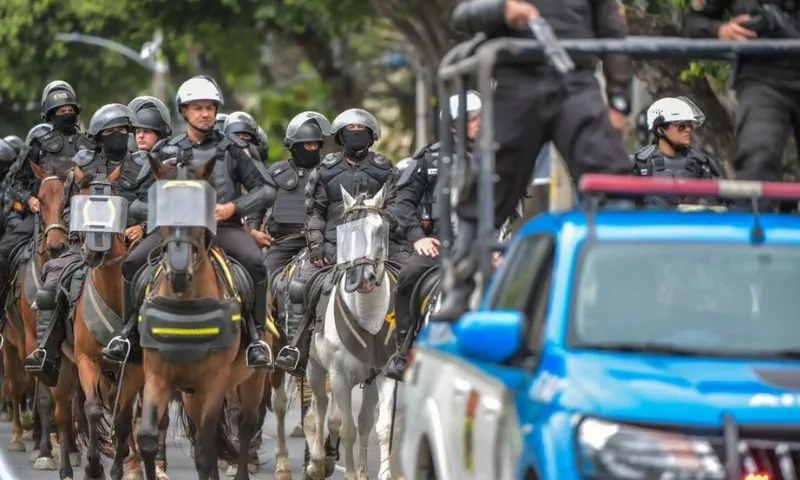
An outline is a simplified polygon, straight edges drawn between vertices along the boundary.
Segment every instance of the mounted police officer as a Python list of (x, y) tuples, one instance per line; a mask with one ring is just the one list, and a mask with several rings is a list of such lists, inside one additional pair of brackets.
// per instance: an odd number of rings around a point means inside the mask
[[(385, 186), (386, 198), (384, 209), (390, 217), (396, 194), (395, 190), (398, 173), (388, 158), (379, 153), (370, 151), (371, 146), (381, 137), (380, 125), (372, 114), (362, 109), (349, 109), (337, 116), (332, 123), (331, 132), (337, 144), (343, 147), (343, 151), (327, 155), (309, 180), (306, 187), (308, 214), (306, 222), (306, 237), (310, 252), (310, 260), (302, 265), (298, 276), (290, 287), (290, 301), (296, 304), (303, 302), (300, 295), (292, 295), (292, 291), (302, 292), (307, 281), (324, 266), (335, 263), (337, 227), (342, 221), (343, 206), (342, 187), (353, 196), (363, 193), (372, 196)], [(313, 315), (305, 315), (300, 327), (291, 344), (282, 349), (275, 361), (275, 365), (295, 375), (305, 367), (309, 344), (310, 326), (309, 318)], [(408, 257), (408, 253), (399, 242), (390, 241), (389, 260), (400, 261)], [(395, 231), (394, 218), (389, 218), (391, 224), (390, 231)], [(305, 305), (298, 310), (304, 310)]]
[(8, 135), (2, 139), (7, 143), (13, 147), (17, 155), (21, 151), (25, 144), (25, 142), (19, 137), (15, 135)]
[[(227, 115), (222, 131), (226, 135), (235, 135), (249, 144), (255, 147), (255, 151), (258, 152), (260, 147), (261, 139), (259, 135), (259, 126), (253, 117), (248, 113), (241, 111), (237, 111)], [(259, 160), (264, 160), (259, 152)]]
[[(704, 116), (694, 104), (685, 97), (677, 98), (668, 97), (657, 100), (647, 109), (647, 126), (653, 137), (652, 143), (642, 148), (631, 156), (633, 163), (633, 174), (641, 176), (655, 176), (677, 178), (694, 178), (707, 179), (724, 177), (724, 172), (720, 166), (702, 152), (692, 147), (692, 132), (704, 123)], [(648, 198), (647, 203), (669, 208), (677, 207), (677, 199), (670, 199), (660, 196)]]
[[(10, 192), (11, 175), (9, 166), (9, 171), (5, 175), (3, 179), (1, 188), (3, 193), (3, 198), (4, 232), (9, 232), (15, 229), (18, 224), (24, 219), (28, 212), (27, 206), (22, 202), (17, 201), (12, 198)], [(24, 149), (26, 145), (30, 144), (33, 139), (44, 135), (52, 131), (52, 125), (48, 123), (42, 123), (33, 127), (26, 136), (26, 140), (22, 144)], [(22, 149), (14, 156), (17, 158)], [(34, 186), (32, 182), (31, 188)]]
[[(255, 286), (253, 311), (245, 329), (251, 342), (246, 351), (246, 363), (252, 367), (272, 367), (268, 346), (261, 340), (266, 326), (266, 309), (267, 273), (261, 259), (261, 253), (251, 236), (242, 229), (242, 218), (252, 216), (261, 216), (274, 199), (275, 191), (269, 184), (268, 175), (253, 146), (234, 135), (226, 136), (215, 128), (215, 117), (224, 100), (216, 83), (212, 78), (203, 75), (190, 78), (179, 87), (176, 97), (176, 106), (186, 122), (187, 132), (170, 139), (154, 153), (161, 159), (177, 158), (190, 163), (204, 163), (215, 157), (219, 159), (216, 164), (212, 182), (217, 191), (217, 204), (216, 215), (218, 226), (215, 241), (225, 253), (238, 261), (250, 274)], [(123, 317), (124, 325), (119, 337), (112, 339), (103, 351), (104, 356), (111, 361), (123, 362), (131, 352), (131, 359), (135, 361), (141, 356), (137, 336), (133, 284), (134, 277), (146, 264), (150, 251), (160, 246), (161, 238), (158, 232), (152, 232), (131, 252), (123, 263)], [(242, 188), (247, 190), (247, 194), (241, 195)], [(140, 198), (146, 184), (140, 190)]]
[[(0, 140), (0, 175), (4, 180), (7, 173), (11, 166), (14, 162), (18, 153), (14, 146), (4, 140)], [(6, 213), (6, 182), (3, 180), (0, 184), (0, 199), (3, 203), (2, 217), (0, 219), (0, 232), (4, 227), (7, 216)]]
[[(396, 215), (400, 230), (404, 232), (406, 239), (413, 245), (414, 253), (409, 259), (403, 262), (398, 278), (396, 297), (396, 330), (398, 351), (387, 363), (386, 376), (401, 381), (407, 365), (406, 355), (409, 344), (407, 336), (415, 330), (412, 319), (410, 302), (415, 286), (424, 273), (439, 263), (439, 241), (436, 235), (438, 224), (436, 204), (436, 187), (438, 175), (438, 161), (440, 153), (440, 143), (425, 146), (415, 153), (397, 183)], [(482, 103), (477, 92), (469, 91), (467, 95), (467, 150), (471, 151), (479, 131)], [(457, 119), (459, 96), (450, 97), (451, 118)]]
[[(37, 164), (47, 171), (60, 173), (69, 169), (72, 164), (72, 158), (79, 151), (85, 149), (94, 150), (95, 145), (78, 127), (78, 117), (80, 109), (74, 89), (64, 81), (53, 81), (44, 88), (41, 100), (41, 116), (44, 121), (53, 124), (48, 132), (44, 126), (38, 126), (31, 131), (32, 136), (9, 171), (9, 194), (12, 202), (17, 201), (22, 208), (27, 207), (29, 213), (39, 213), (40, 203), (33, 190), (36, 184), (30, 163)], [(35, 215), (28, 214), (13, 230), (6, 231), (0, 243), (0, 287), (5, 287), (10, 274), (9, 269), (10, 254), (14, 247), (29, 240), (34, 230)], [(0, 298), (0, 304), (4, 304), (4, 298)], [(63, 252), (50, 252), (56, 254)]]
[(131, 147), (131, 152), (142, 151), (149, 151), (153, 149), (159, 141), (164, 141), (172, 134), (171, 129), (171, 118), (168, 107), (159, 99), (151, 96), (141, 96), (134, 99), (127, 105), (132, 110), (136, 116), (133, 125), (134, 129)]
[[(37, 347), (24, 361), (25, 369), (34, 374), (44, 384), (53, 387), (57, 384), (60, 362), (60, 347), (66, 332), (64, 320), (65, 309), (58, 307), (58, 294), (59, 280), (62, 284), (69, 285), (70, 278), (61, 278), (64, 271), (72, 271), (71, 265), (82, 262), (81, 245), (77, 236), (70, 235), (70, 248), (63, 254), (46, 262), (42, 270), (42, 285), (36, 294), (35, 299), (37, 322)], [(81, 150), (73, 158), (74, 164), (86, 172), (97, 172), (108, 175), (121, 166), (121, 175), (116, 195), (126, 198), (129, 202), (136, 195), (135, 184), (129, 183), (130, 177), (129, 173), (140, 167), (128, 151), (127, 143), (134, 119), (134, 113), (123, 104), (109, 104), (98, 109), (90, 119), (88, 133), (98, 146), (91, 150)]]
[(262, 161), (266, 164), (269, 160), (269, 155), (268, 150), (269, 146), (269, 142), (267, 134), (260, 125), (258, 128), (258, 135), (259, 141), (257, 149)]
[(215, 129), (219, 131), (219, 132), (223, 132), (224, 130), (224, 124), (228, 117), (228, 114), (224, 113), (217, 113), (215, 117)]

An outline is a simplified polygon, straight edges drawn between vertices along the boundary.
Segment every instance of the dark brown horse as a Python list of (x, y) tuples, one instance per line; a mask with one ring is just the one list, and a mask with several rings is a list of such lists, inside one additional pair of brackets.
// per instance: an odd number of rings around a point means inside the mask
[[(139, 326), (142, 339), (145, 382), (142, 421), (137, 437), (148, 480), (156, 480), (155, 457), (157, 452), (158, 424), (165, 414), (173, 392), (177, 389), (182, 391), (183, 408), (188, 415), (189, 439), (195, 446), (195, 465), (200, 480), (220, 478), (216, 459), (237, 460), (237, 479), (249, 479), (248, 464), (251, 443), (259, 428), (259, 414), (267, 373), (246, 367), (241, 335), (241, 312), (241, 303), (226, 280), (219, 278), (212, 260), (212, 252), (206, 241), (206, 228), (194, 226), (164, 225), (158, 230), (162, 236), (162, 255), (141, 310)], [(190, 196), (198, 189), (203, 192), (216, 164), (216, 158), (198, 166), (163, 163), (151, 158), (150, 166), (155, 177), (159, 181), (177, 174), (178, 180), (154, 186), (166, 194), (168, 189)], [(237, 386), (248, 394), (240, 396), (239, 448), (235, 448), (227, 424), (225, 398), (228, 391)], [(213, 311), (218, 312), (216, 326), (187, 330), (180, 324)], [(222, 337), (226, 342), (215, 348), (201, 348), (186, 342), (184, 334), (218, 341)], [(180, 205), (186, 208), (204, 208), (204, 215), (213, 214), (213, 205), (193, 205)], [(149, 337), (157, 340), (162, 347), (156, 348), (144, 340)], [(191, 361), (184, 360), (190, 352), (199, 355)], [(266, 334), (264, 340), (272, 343)]]

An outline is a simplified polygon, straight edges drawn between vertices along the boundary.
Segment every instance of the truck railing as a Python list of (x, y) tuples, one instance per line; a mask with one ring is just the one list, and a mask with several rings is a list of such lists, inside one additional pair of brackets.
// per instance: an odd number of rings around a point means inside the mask
[[(540, 42), (530, 39), (500, 38), (483, 41), (481, 36), (457, 45), (444, 56), (438, 72), (437, 91), (440, 105), (449, 105), (448, 97), (457, 91), (460, 99), (456, 125), (455, 153), (451, 130), (452, 118), (449, 108), (442, 108), (439, 135), (441, 150), (439, 162), (439, 177), (448, 181), (439, 182), (439, 219), (452, 219), (451, 191), (454, 161), (466, 162), (466, 99), (467, 84), (472, 76), (477, 78), (478, 89), (482, 99), (482, 126), (477, 150), (477, 166), (478, 226), (477, 251), (480, 276), (478, 286), (482, 290), (493, 271), (492, 254), (498, 247), (494, 235), (494, 215), (495, 137), (493, 127), (496, 113), (493, 98), (493, 72), (500, 56), (516, 63), (539, 63), (544, 61), (544, 47)], [(675, 37), (661, 37), (631, 36), (625, 39), (587, 39), (565, 40), (559, 42), (571, 56), (596, 55), (610, 53), (624, 53), (638, 58), (657, 57), (687, 57), (695, 59), (718, 59), (735, 61), (742, 56), (800, 56), (800, 39), (773, 40), (757, 39), (744, 42), (709, 39), (690, 39)], [(450, 222), (442, 221), (440, 234), (442, 262), (452, 262), (451, 252), (453, 239), (453, 230)]]

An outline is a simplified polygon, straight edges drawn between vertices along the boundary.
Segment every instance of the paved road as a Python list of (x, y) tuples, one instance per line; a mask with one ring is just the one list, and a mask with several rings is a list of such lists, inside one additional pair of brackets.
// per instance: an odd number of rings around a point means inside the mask
[[(10, 439), (10, 423), (0, 421), (0, 480), (51, 480), (59, 478), (56, 471), (38, 471), (31, 468), (29, 459), (32, 442), (26, 442), (28, 452), (22, 453), (8, 452), (6, 448)], [(168, 473), (171, 480), (197, 479), (193, 461), (189, 454), (190, 447), (181, 428), (172, 421), (167, 442)], [(264, 464), (261, 471), (250, 478), (272, 479), (275, 465), (274, 454), (276, 445), (275, 432), (276, 424), (274, 416), (270, 413), (267, 418), (264, 430), (264, 443), (259, 456)], [(304, 447), (304, 441), (299, 438), (289, 438), (288, 443), (293, 479), (301, 479)], [(379, 470), (379, 454), (374, 432), (370, 440), (370, 448), (368, 454), (368, 466), (370, 478), (376, 478)], [(299, 406), (288, 412), (287, 421), (289, 432), (299, 421)], [(343, 458), (342, 457), (331, 479), (344, 479)], [(360, 396), (355, 388), (353, 398), (355, 412), (360, 406)], [(75, 478), (79, 479), (84, 478), (83, 467), (75, 467)], [(7, 478), (3, 463), (16, 475)], [(104, 459), (104, 465), (107, 475), (111, 463), (111, 459)], [(226, 478), (224, 470), (221, 478)], [(355, 450), (358, 459), (357, 444)]]

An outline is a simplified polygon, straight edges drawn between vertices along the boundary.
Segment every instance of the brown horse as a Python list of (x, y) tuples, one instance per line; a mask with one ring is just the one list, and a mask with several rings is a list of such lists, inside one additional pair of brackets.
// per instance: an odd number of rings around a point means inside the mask
[[(41, 270), (46, 261), (64, 251), (67, 246), (67, 227), (63, 224), (61, 216), (63, 196), (63, 176), (51, 171), (46, 171), (37, 165), (30, 163), (34, 174), (40, 185), (37, 197), (40, 202), (40, 211), (34, 214), (35, 229), (34, 252), (33, 258), (19, 268), (17, 282), (21, 282), (19, 298), (5, 304), (6, 321), (2, 330), (3, 340), (2, 351), (5, 370), (4, 385), (7, 389), (12, 405), (12, 436), (8, 447), (9, 451), (24, 452), (25, 448), (22, 438), (22, 427), (20, 417), (20, 403), (23, 393), (32, 387), (33, 379), (23, 368), (24, 358), (36, 348), (36, 315), (32, 307), (33, 298), (39, 286)], [(50, 441), (50, 410), (52, 399), (49, 394), (43, 395), (41, 391), (37, 398), (42, 432), (38, 440), (41, 458), (52, 458), (52, 445)], [(43, 224), (44, 230), (39, 233), (39, 229)]]
[[(233, 286), (218, 277), (206, 239), (205, 227), (168, 225), (160, 228), (163, 252), (141, 309), (139, 325), (142, 345), (145, 380), (142, 421), (137, 437), (148, 480), (156, 480), (155, 457), (157, 452), (158, 424), (165, 414), (174, 389), (181, 390), (188, 436), (195, 448), (195, 464), (200, 480), (219, 478), (217, 459), (231, 460), (238, 457), (237, 479), (249, 479), (248, 464), (251, 442), (258, 430), (259, 410), (262, 400), (267, 372), (246, 368), (241, 334), (241, 304)], [(178, 192), (191, 198), (185, 208), (204, 208), (203, 215), (213, 215), (213, 205), (194, 205), (206, 197), (192, 197), (197, 189), (203, 196), (209, 178), (215, 169), (216, 158), (198, 166), (163, 163), (150, 157), (150, 166), (157, 181), (168, 178), (177, 170), (177, 180), (162, 186), (158, 193)], [(237, 386), (248, 394), (240, 396), (241, 406), (238, 450), (233, 444), (227, 425), (225, 398), (228, 391)], [(181, 326), (203, 315), (210, 317), (214, 311), (216, 325), (212, 327), (187, 329)], [(216, 347), (196, 345), (201, 341), (186, 343), (185, 335), (220, 343)], [(191, 353), (193, 362), (185, 360)]]

